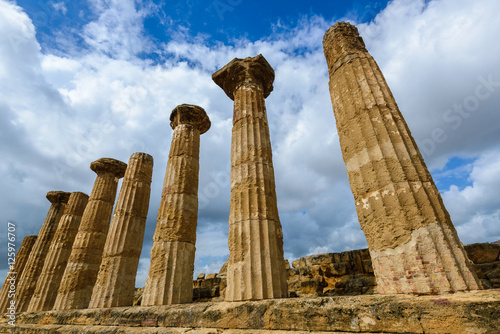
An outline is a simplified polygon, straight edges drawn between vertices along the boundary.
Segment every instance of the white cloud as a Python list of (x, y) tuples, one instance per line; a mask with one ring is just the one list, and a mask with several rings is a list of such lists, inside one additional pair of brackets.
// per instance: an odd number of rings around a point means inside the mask
[(56, 11), (60, 11), (63, 15), (66, 15), (67, 12), (67, 8), (64, 2), (59, 2), (55, 3), (52, 3), (51, 5)]
[(141, 52), (148, 51), (151, 47), (149, 41), (144, 35), (143, 20), (147, 15), (151, 9), (146, 7), (140, 8), (135, 8), (140, 4), (133, 0), (113, 0), (109, 1), (101, 0), (92, 0), (90, 2), (99, 18), (95, 21), (90, 22), (84, 27), (82, 35), (85, 42), (94, 50), (116, 58), (129, 59)]
[[(153, 155), (155, 162), (150, 207), (136, 286), (144, 284), (171, 139), (169, 112), (180, 103), (197, 104), (205, 108), (212, 121), (212, 127), (201, 139), (200, 166), (200, 204), (195, 274), (216, 272), (228, 257), (227, 233), (230, 188), (227, 178), (229, 167), (232, 118), (232, 101), (211, 81), (211, 74), (235, 57), (245, 57), (263, 53), (276, 72), (275, 89), (266, 101), (272, 140), (279, 209), (284, 232), (285, 252), (290, 260), (316, 252), (337, 251), (366, 247), (366, 241), (359, 227), (338, 140), (328, 89), (328, 74), (321, 43), (324, 32), (331, 23), (320, 17), (305, 19), (296, 27), (277, 26), (273, 35), (254, 42), (241, 39), (233, 45), (209, 44), (207, 36), (178, 35), (165, 45), (154, 45), (144, 34), (143, 19), (152, 9), (143, 1), (141, 7), (133, 1), (92, 1), (97, 19), (79, 31), (88, 48), (80, 52), (42, 52), (29, 17), (18, 7), (0, 0), (0, 150), (3, 158), (0, 164), (1, 179), (0, 212), (2, 221), (12, 220), (18, 222), (20, 235), (36, 234), (49, 206), (44, 194), (50, 190), (82, 191), (90, 193), (95, 176), (89, 169), (90, 161), (106, 156), (126, 161), (133, 152), (143, 151)], [(464, 104), (469, 96), (475, 96), (481, 77), (500, 81), (500, 45), (492, 42), (500, 32), (499, 2), (486, 0), (472, 2), (460, 0), (408, 1), (393, 1), (371, 24), (360, 24), (359, 29), (370, 51), (381, 67), (415, 138), (421, 142), (430, 137), (433, 129), (442, 128), (448, 139), (435, 144), (434, 152), (424, 155), (429, 166), (436, 169), (453, 156), (477, 157), (470, 175), (474, 185), (461, 191), (452, 187), (443, 196), (461, 237), (468, 242), (479, 242), (498, 234), (498, 200), (494, 195), (500, 181), (498, 153), (500, 88), (496, 88), (455, 130), (442, 116), (456, 104)], [(156, 49), (165, 58), (156, 65), (136, 57), (141, 52)]]
[(453, 186), (442, 194), (447, 208), (450, 212), (454, 223), (464, 243), (468, 243), (481, 241), (488, 241), (490, 242), (500, 240), (500, 199), (498, 196), (498, 190), (500, 187), (500, 179), (499, 175), (500, 167), (500, 149), (490, 152), (485, 152), (478, 160), (473, 163), (472, 171), (469, 175), (473, 185), (468, 186), (461, 190), (457, 186)]
[[(480, 151), (498, 145), (497, 134), (500, 129), (500, 114), (495, 111), (500, 101), (500, 67), (496, 66), (500, 48), (499, 43), (491, 43), (500, 32), (500, 18), (497, 14), (500, 10), (500, 3), (494, 0), (470, 1), (463, 0), (419, 1), (400, 0), (391, 2), (388, 6), (372, 23), (359, 25), (359, 29), (369, 49), (381, 67), (388, 81), (415, 138), (420, 145), (428, 165), (432, 168), (442, 167), (448, 158), (454, 155), (477, 155)], [(470, 112), (464, 107), (464, 112), (471, 116), (463, 116), (456, 110), (457, 106), (470, 104), (484, 80), (488, 81), (489, 76), (496, 84), (488, 98), (480, 100), (477, 108)], [(434, 140), (432, 132), (440, 128), (444, 134), (444, 140)], [(482, 89), (481, 94), (489, 92)]]

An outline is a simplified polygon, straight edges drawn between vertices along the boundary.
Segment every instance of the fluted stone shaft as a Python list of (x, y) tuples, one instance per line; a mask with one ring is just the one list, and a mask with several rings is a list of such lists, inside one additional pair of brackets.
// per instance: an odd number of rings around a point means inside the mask
[(16, 294), (18, 297), (17, 312), (23, 312), (27, 310), (31, 299), (35, 290), (40, 275), (43, 268), (47, 253), (49, 249), (69, 197), (71, 193), (59, 191), (49, 191), (46, 196), (51, 203), (49, 210), (40, 230), (36, 241), (31, 251), (23, 272), (18, 282)]
[(227, 274), (226, 300), (231, 301), (287, 297), (286, 271), (283, 250), (282, 229), (278, 214), (271, 144), (265, 105), (265, 99), (273, 89), (274, 71), (262, 55), (251, 58), (235, 59), (213, 75), (213, 79), (234, 102), (234, 108), (231, 153), (231, 192), (229, 226), (229, 247), (230, 253)]
[(151, 263), (143, 294), (142, 305), (158, 305), (184, 303), (192, 302), (193, 296), (193, 289), (192, 282), (193, 278), (198, 207), (199, 152), (200, 142), (200, 135), (206, 132), (210, 127), (210, 121), (206, 113), (201, 107), (183, 104), (176, 107), (172, 112), (170, 118), (173, 131), (172, 140), (157, 220), (157, 225), (153, 239), (154, 243), (151, 252)]
[(145, 153), (135, 153), (130, 157), (115, 208), (105, 245), (97, 280), (93, 290), (89, 308), (101, 308), (127, 306), (132, 306), (133, 302), (136, 275), (143, 243), (146, 220), (148, 212), (153, 168), (153, 157)]
[(70, 255), (76, 234), (80, 225), (83, 213), (88, 201), (89, 196), (81, 192), (73, 192), (70, 196), (62, 216), (50, 247), (34, 293), (27, 311), (34, 311), (51, 310), (54, 304), (59, 286)]
[[(31, 235), (24, 238), (15, 257), (14, 265), (13, 263), (14, 268), (10, 270), (7, 274), (6, 278), (2, 287), (0, 291), (0, 314), (7, 312), (7, 309), (10, 305), (10, 301), (14, 299), (14, 296), (8, 296), (15, 292), (17, 280), (21, 277), (30, 254), (33, 247), (37, 238), (37, 235)], [(11, 289), (11, 285), (13, 286)]]
[(366, 49), (362, 39), (353, 25), (342, 22), (330, 28), (325, 34), (323, 43), (330, 76), (330, 92), (343, 156), (346, 166), (359, 220), (368, 242), (379, 293), (408, 293), (429, 294), (476, 289), (480, 286), (439, 193), (380, 69)]
[(73, 245), (70, 256), (59, 287), (53, 309), (58, 310), (87, 308), (89, 304), (97, 277), (107, 236), (119, 180), (124, 175), (127, 164), (117, 160), (108, 158), (101, 158), (91, 163), (90, 167), (97, 175), (75, 239)]

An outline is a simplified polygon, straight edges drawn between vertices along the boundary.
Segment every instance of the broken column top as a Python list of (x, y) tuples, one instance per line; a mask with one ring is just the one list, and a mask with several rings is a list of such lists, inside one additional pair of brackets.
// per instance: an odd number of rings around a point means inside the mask
[(50, 191), (46, 194), (46, 198), (53, 204), (62, 203), (67, 203), (71, 194), (72, 193), (60, 191)]
[(152, 177), (153, 167), (154, 161), (153, 157), (149, 154), (142, 152), (136, 152), (131, 155), (129, 160), (128, 167), (125, 174), (125, 179), (132, 179), (144, 182), (151, 183)]
[(234, 93), (240, 85), (246, 82), (250, 82), (259, 84), (262, 86), (265, 98), (273, 91), (273, 83), (275, 75), (273, 69), (264, 57), (260, 54), (254, 57), (248, 57), (244, 59), (235, 58), (224, 67), (213, 74), (212, 77), (213, 81), (222, 88), (228, 97), (234, 100)]
[(198, 106), (194, 105), (185, 104), (181, 104), (173, 109), (170, 118), (172, 130), (180, 124), (189, 124), (193, 126), (197, 127), (201, 135), (210, 129), (211, 123), (207, 114), (204, 109)]
[(72, 214), (76, 212), (80, 212), (83, 213), (83, 211), (86, 205), (89, 198), (89, 195), (86, 194), (82, 192), (73, 192), (70, 197), (70, 201), (68, 201), (68, 205), (66, 207), (64, 214)]
[(100, 158), (90, 164), (90, 169), (97, 174), (108, 173), (114, 174), (116, 177), (121, 178), (124, 176), (127, 164), (118, 160), (110, 158)]
[(142, 152), (134, 152), (130, 157), (130, 159), (138, 159), (143, 160), (147, 162), (151, 162), (151, 164), (154, 160), (153, 157), (149, 154)]
[(336, 62), (341, 57), (350, 53), (354, 53), (357, 51), (367, 51), (363, 40), (360, 36), (357, 27), (347, 22), (338, 22), (329, 28), (325, 33), (323, 40), (323, 45), (329, 47), (329, 56), (332, 58), (331, 61)]

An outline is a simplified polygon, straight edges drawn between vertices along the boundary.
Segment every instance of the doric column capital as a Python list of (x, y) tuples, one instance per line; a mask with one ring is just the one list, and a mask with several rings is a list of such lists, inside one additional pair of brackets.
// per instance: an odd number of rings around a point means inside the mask
[(224, 67), (213, 74), (212, 78), (215, 83), (222, 88), (228, 97), (234, 100), (234, 93), (238, 87), (245, 83), (253, 83), (261, 86), (263, 90), (265, 99), (273, 90), (273, 83), (275, 75), (273, 69), (264, 57), (260, 54), (254, 57), (248, 57), (244, 59), (235, 58)]
[(110, 173), (114, 175), (119, 178), (121, 178), (124, 176), (127, 164), (118, 160), (110, 158), (100, 158), (90, 164), (90, 169), (99, 175), (106, 173)]
[(183, 124), (189, 124), (197, 128), (200, 132), (201, 135), (210, 129), (211, 123), (207, 114), (204, 109), (198, 106), (194, 105), (185, 104), (181, 104), (173, 109), (170, 116), (171, 126), (174, 130), (178, 125)]
[(60, 191), (50, 191), (46, 194), (46, 198), (53, 204), (62, 203), (67, 203), (71, 194), (72, 193)]
[(347, 22), (337, 22), (335, 25), (330, 27), (326, 32), (323, 38), (323, 42), (325, 54), (330, 65), (332, 65), (343, 57), (349, 54), (353, 54), (360, 51), (363, 52), (367, 52), (363, 39), (360, 37), (357, 27)]

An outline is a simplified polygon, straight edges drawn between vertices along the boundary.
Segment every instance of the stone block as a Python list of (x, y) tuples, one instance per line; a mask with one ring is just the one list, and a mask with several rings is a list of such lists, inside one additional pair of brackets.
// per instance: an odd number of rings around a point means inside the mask
[(464, 246), (469, 258), (473, 263), (478, 264), (488, 263), (493, 262), (500, 261), (499, 257), (500, 255), (500, 245), (492, 243), (475, 243), (473, 244), (469, 244)]

